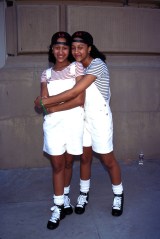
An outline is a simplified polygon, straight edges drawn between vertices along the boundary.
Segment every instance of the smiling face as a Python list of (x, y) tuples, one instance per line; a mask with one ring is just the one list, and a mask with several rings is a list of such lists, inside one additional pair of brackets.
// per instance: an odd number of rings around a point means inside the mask
[(58, 38), (57, 41), (57, 43), (53, 45), (52, 50), (53, 53), (56, 60), (56, 62), (62, 63), (63, 62), (68, 61), (68, 58), (70, 49), (68, 45), (66, 45), (66, 39), (64, 38)]
[(81, 62), (84, 66), (85, 64), (90, 58), (90, 54), (89, 54), (91, 50), (91, 47), (84, 43), (80, 42), (72, 42), (72, 46), (71, 51), (72, 49), (72, 54), (76, 61)]

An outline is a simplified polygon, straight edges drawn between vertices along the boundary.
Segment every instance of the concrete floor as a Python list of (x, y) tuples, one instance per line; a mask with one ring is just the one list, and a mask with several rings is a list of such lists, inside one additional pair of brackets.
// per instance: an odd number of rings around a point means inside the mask
[[(125, 201), (124, 212), (122, 216), (117, 218), (111, 215), (112, 195), (110, 180), (104, 169), (98, 159), (94, 159), (92, 167), (92, 177), (89, 203), (86, 208), (86, 212), (82, 215), (72, 214), (60, 222), (60, 226), (54, 231), (48, 230), (46, 227), (47, 222), (51, 215), (50, 208), (52, 205), (52, 195), (51, 172), (50, 168), (17, 169), (11, 170), (0, 170), (0, 239), (63, 239), (118, 239), (159, 239), (160, 237), (160, 173), (160, 160), (145, 160), (143, 166), (138, 165), (137, 160), (128, 164), (120, 161), (125, 192)], [(72, 204), (75, 205), (76, 199), (79, 193), (79, 162), (75, 161), (74, 170), (70, 196)]]

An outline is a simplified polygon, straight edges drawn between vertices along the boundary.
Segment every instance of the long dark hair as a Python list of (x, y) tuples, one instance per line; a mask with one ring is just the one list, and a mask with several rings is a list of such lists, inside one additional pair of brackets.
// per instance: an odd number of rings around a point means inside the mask
[(59, 31), (61, 32), (57, 32), (52, 36), (51, 41), (51, 43), (49, 47), (48, 56), (48, 61), (54, 63), (54, 64), (56, 63), (56, 59), (52, 51), (53, 44), (54, 46), (57, 42), (57, 39), (59, 38), (63, 38), (66, 39), (66, 45), (68, 45), (70, 50), (69, 49), (69, 54), (68, 59), (71, 63), (72, 61), (73, 63), (74, 59), (71, 53), (71, 38), (70, 34), (67, 33), (67, 32)]
[(95, 47), (95, 45), (92, 45), (91, 47), (90, 56), (95, 59), (96, 58), (100, 58), (104, 63), (106, 59), (106, 56)]

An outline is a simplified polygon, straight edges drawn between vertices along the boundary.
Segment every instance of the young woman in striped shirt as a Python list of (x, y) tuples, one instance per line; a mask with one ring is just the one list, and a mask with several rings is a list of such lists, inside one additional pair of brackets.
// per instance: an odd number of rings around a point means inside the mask
[[(120, 216), (123, 211), (123, 204), (124, 200), (123, 187), (121, 179), (121, 171), (118, 163), (115, 158), (113, 150), (113, 126), (111, 109), (109, 105), (110, 97), (110, 82), (108, 69), (105, 60), (105, 56), (97, 49), (93, 43), (93, 37), (87, 32), (79, 31), (72, 34), (72, 54), (76, 61), (82, 63), (85, 70), (85, 75), (73, 88), (55, 96), (43, 100), (44, 105), (61, 102), (65, 102), (75, 97), (86, 90), (86, 95), (84, 108), (85, 110), (85, 117), (83, 141), (83, 152), (80, 165), (80, 194), (77, 200), (77, 204), (75, 207), (75, 211), (78, 215), (84, 213), (89, 197), (90, 182), (91, 174), (92, 150), (99, 154), (103, 163), (108, 170), (111, 181), (113, 193), (114, 194), (112, 208), (112, 216)], [(49, 112), (55, 112), (56, 108), (49, 108)], [(40, 97), (36, 102), (37, 106), (39, 104)]]

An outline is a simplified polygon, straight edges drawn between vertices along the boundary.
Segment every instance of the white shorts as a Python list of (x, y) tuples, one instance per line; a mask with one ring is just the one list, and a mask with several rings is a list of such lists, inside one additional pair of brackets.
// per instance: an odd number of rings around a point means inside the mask
[(44, 135), (44, 142), (43, 151), (49, 154), (50, 155), (61, 155), (65, 152), (68, 152), (70, 154), (74, 155), (78, 155), (82, 154), (83, 150), (83, 139), (84, 117), (84, 109), (81, 107), (77, 107), (75, 108), (70, 110), (53, 113), (45, 116), (44, 119), (43, 127)]
[(90, 112), (87, 108), (85, 111), (85, 118), (84, 129), (83, 142), (83, 146), (86, 147), (92, 146), (93, 151), (97, 153), (104, 154), (113, 151), (113, 129), (112, 114), (110, 108), (108, 104), (103, 104), (101, 107), (97, 108), (95, 106), (94, 111)]

